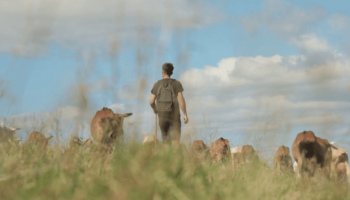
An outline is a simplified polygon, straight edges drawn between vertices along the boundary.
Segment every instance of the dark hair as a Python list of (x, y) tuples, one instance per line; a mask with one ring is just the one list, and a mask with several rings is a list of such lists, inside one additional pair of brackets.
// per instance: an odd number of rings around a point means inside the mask
[(171, 76), (173, 73), (174, 67), (172, 63), (164, 63), (162, 67), (162, 69), (167, 75)]

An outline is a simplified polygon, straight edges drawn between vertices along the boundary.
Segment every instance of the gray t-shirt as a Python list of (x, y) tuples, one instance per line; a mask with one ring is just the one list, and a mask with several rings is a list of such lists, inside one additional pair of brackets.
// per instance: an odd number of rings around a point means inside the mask
[[(175, 79), (162, 79), (155, 83), (151, 91), (152, 94), (157, 95), (158, 90), (161, 84), (165, 81), (169, 82), (172, 81), (172, 88), (173, 88), (176, 98), (173, 100), (174, 104), (173, 110), (174, 111), (170, 112), (159, 113), (159, 117), (173, 119), (180, 119), (180, 109), (177, 97), (179, 92), (183, 92), (184, 90), (181, 83)], [(173, 81), (171, 80), (175, 80)]]

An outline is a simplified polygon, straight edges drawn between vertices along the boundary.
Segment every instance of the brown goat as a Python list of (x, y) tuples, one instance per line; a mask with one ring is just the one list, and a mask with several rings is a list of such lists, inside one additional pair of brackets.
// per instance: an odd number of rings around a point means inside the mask
[(50, 139), (54, 137), (53, 136), (47, 137), (45, 137), (42, 133), (35, 131), (36, 132), (32, 132), (29, 137), (27, 143), (29, 145), (37, 145), (41, 147), (42, 149), (46, 148)]
[(100, 143), (106, 144), (110, 144), (114, 142), (124, 134), (123, 131), (123, 125), (124, 117), (128, 117), (128, 116), (132, 115), (132, 113), (120, 114), (114, 114), (112, 110), (108, 108), (105, 107), (101, 110), (96, 112), (96, 113), (91, 122), (91, 124), (90, 128), (91, 134), (94, 140)]
[(227, 139), (223, 139), (222, 137), (212, 143), (210, 147), (209, 154), (211, 159), (215, 161), (220, 161), (224, 159), (225, 158), (230, 156), (230, 147), (229, 142)]

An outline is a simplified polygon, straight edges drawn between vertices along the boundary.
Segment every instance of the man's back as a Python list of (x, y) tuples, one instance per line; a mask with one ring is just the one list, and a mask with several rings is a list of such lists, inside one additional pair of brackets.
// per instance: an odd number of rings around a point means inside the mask
[(180, 109), (177, 97), (179, 92), (183, 92), (184, 90), (181, 83), (178, 81), (177, 80), (168, 78), (169, 79), (162, 79), (155, 83), (151, 91), (151, 93), (157, 96), (157, 93), (161, 85), (165, 82), (170, 83), (171, 81), (171, 85), (175, 94), (175, 98), (173, 100), (173, 107), (171, 112), (159, 112), (159, 117), (171, 119), (175, 119), (180, 118)]

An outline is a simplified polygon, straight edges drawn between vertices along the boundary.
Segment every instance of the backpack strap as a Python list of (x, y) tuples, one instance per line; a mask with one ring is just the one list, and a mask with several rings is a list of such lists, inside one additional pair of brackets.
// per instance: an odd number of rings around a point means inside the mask
[[(164, 79), (157, 81), (159, 82), (163, 82), (160, 84), (164, 84), (165, 81), (167, 81), (169, 85), (170, 86), (172, 91), (173, 97), (173, 98), (177, 97), (175, 95), (175, 93), (173, 89), (172, 84), (175, 80), (176, 82), (176, 79), (172, 79), (168, 78), (170, 79)], [(160, 95), (160, 91), (162, 87), (162, 85), (160, 85), (157, 91), (156, 96), (156, 97)]]
[(160, 91), (163, 86), (161, 85), (160, 84), (156, 94), (156, 98), (160, 95)]
[(169, 84), (170, 87), (173, 95), (172, 94), (173, 100), (176, 96), (174, 90), (172, 86), (172, 84), (175, 80), (176, 79), (172, 79)]

